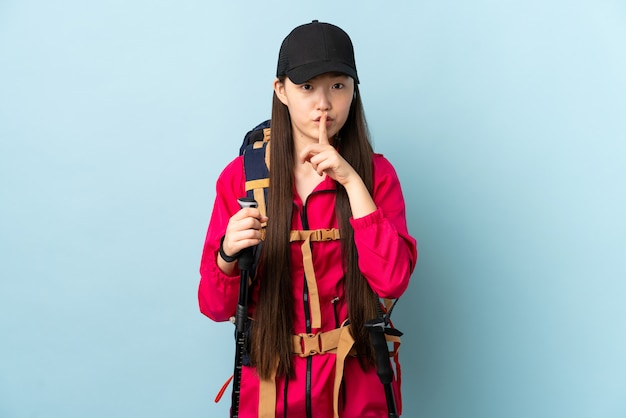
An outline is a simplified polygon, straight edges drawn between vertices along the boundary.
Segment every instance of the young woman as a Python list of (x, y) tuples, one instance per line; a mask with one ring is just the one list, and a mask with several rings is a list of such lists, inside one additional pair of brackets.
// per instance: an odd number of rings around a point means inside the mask
[[(406, 289), (417, 258), (416, 242), (407, 231), (404, 200), (395, 169), (382, 155), (373, 153), (369, 139), (360, 95), (352, 42), (343, 30), (330, 24), (314, 21), (294, 29), (281, 44), (274, 88), (268, 165), (270, 177), (266, 217), (254, 208), (240, 209), (236, 199), (246, 195), (243, 157), (238, 157), (225, 168), (217, 182), (217, 193), (204, 248), (200, 270), (199, 301), (201, 312), (216, 321), (225, 321), (235, 314), (239, 289), (239, 270), (233, 257), (243, 249), (263, 243), (249, 307), (251, 323), (249, 356), (251, 364), (242, 370), (239, 417), (386, 417), (388, 413), (384, 389), (376, 373), (374, 353), (364, 323), (379, 316), (379, 298), (399, 298)], [(317, 231), (332, 231), (321, 240), (306, 239), (306, 234), (294, 239), (294, 231)], [(399, 398), (399, 385), (395, 382), (395, 395)]]

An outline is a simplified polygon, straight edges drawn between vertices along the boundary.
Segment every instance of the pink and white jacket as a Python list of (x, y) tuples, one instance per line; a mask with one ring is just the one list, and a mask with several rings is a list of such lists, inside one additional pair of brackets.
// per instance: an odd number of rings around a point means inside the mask
[[(400, 184), (393, 166), (381, 154), (373, 154), (374, 182), (373, 198), (378, 210), (364, 217), (350, 220), (359, 257), (359, 267), (372, 289), (382, 298), (399, 298), (405, 291), (417, 260), (416, 240), (408, 234), (404, 200)], [(225, 275), (216, 264), (220, 242), (230, 218), (239, 209), (237, 198), (245, 196), (243, 157), (237, 157), (223, 171), (217, 181), (216, 197), (203, 251), (200, 269), (201, 276), (198, 293), (201, 312), (215, 321), (226, 321), (235, 314), (240, 280), (238, 271), (232, 276)], [(321, 327), (307, 330), (305, 315), (305, 280), (301, 242), (291, 242), (291, 252), (294, 308), (294, 330), (296, 334), (325, 332), (338, 328), (348, 317), (343, 278), (344, 274), (341, 259), (341, 242), (336, 241), (312, 242), (312, 255), (319, 296)], [(280, 377), (276, 379), (276, 417), (328, 418), (333, 416), (333, 385), (335, 377), (335, 354), (324, 353), (307, 357), (293, 356), (294, 377), (287, 380)], [(343, 418), (387, 417), (387, 409), (384, 390), (373, 367), (364, 372), (356, 358), (348, 357), (344, 365), (342, 392), (338, 415)], [(335, 212), (335, 182), (326, 176), (303, 203), (295, 191), (292, 230), (338, 228)], [(258, 418), (259, 380), (253, 367), (243, 367), (239, 416), (243, 418)], [(252, 317), (257, 294), (253, 293), (250, 305)], [(400, 411), (400, 387), (395, 387)]]

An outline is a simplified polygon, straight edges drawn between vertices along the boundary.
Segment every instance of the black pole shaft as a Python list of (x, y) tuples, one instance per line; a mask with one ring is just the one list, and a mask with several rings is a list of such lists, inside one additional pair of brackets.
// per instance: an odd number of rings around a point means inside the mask
[(239, 410), (241, 378), (246, 341), (247, 306), (248, 274), (248, 270), (242, 270), (241, 275), (239, 302), (237, 308), (235, 319), (235, 323), (236, 329), (235, 333), (236, 337), (236, 346), (235, 361), (233, 379), (233, 387), (231, 405), (231, 414), (232, 418), (238, 418)]

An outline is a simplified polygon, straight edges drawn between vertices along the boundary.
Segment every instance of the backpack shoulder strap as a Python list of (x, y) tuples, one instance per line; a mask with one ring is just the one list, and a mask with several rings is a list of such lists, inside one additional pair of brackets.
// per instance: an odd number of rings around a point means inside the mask
[(269, 141), (258, 141), (248, 146), (243, 152), (246, 196), (255, 200), (262, 215), (267, 215), (267, 210), (266, 203), (269, 184), (269, 174), (268, 161)]
[(262, 214), (266, 215), (267, 212), (266, 207), (267, 193), (269, 186), (269, 151), (270, 129), (270, 120), (266, 120), (255, 127), (246, 134), (240, 149), (240, 153), (244, 158), (244, 173), (246, 182), (245, 187), (247, 197), (255, 199)]

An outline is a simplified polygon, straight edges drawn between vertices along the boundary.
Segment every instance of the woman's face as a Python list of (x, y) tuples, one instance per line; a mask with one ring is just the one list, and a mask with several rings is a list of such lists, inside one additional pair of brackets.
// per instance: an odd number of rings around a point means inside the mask
[(354, 94), (354, 81), (351, 77), (341, 74), (327, 73), (314, 78), (302, 84), (295, 84), (286, 77), (284, 83), (277, 79), (274, 83), (275, 91), (278, 97), (288, 108), (291, 119), (294, 141), (317, 142), (319, 138), (319, 125), (321, 116), (326, 112), (327, 116), (326, 126), (328, 138), (332, 140), (346, 122)]

